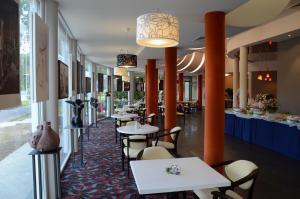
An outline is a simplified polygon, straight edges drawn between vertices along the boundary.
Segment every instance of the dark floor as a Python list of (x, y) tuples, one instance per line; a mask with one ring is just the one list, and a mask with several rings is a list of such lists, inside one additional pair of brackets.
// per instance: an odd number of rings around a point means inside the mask
[[(299, 194), (300, 192), (300, 161), (294, 160), (275, 152), (255, 145), (249, 144), (231, 136), (225, 135), (225, 159), (227, 160), (244, 159), (252, 161), (257, 164), (260, 169), (254, 192), (254, 199), (292, 199), (300, 198)], [(177, 123), (184, 127), (184, 131), (180, 136), (178, 145), (179, 147), (179, 154), (183, 156), (196, 156), (203, 157), (203, 143), (204, 121), (204, 112), (197, 113), (189, 114), (186, 117), (186, 122), (184, 126), (181, 119)]]
[[(100, 122), (100, 128), (91, 130), (90, 142), (85, 142), (84, 158), (87, 162), (84, 168), (74, 169), (71, 166), (71, 161), (69, 161), (62, 175), (62, 198), (68, 199), (111, 198), (119, 198), (130, 199), (139, 198), (133, 177), (128, 179), (126, 173), (121, 170), (120, 145), (115, 143), (114, 132), (114, 125), (113, 121), (108, 119)], [(254, 199), (299, 199), (300, 187), (300, 161), (293, 160), (280, 154), (261, 147), (249, 144), (230, 136), (225, 135), (225, 159), (246, 159), (252, 161), (257, 164), (260, 170), (254, 191)], [(178, 125), (185, 128), (179, 138), (178, 149), (180, 155), (185, 157), (192, 156), (199, 156), (201, 159), (203, 155), (203, 134), (204, 114), (201, 112), (186, 115), (186, 121), (184, 126), (182, 118), (178, 119)], [(163, 198), (154, 195), (151, 199)], [(191, 192), (187, 198), (191, 198)]]

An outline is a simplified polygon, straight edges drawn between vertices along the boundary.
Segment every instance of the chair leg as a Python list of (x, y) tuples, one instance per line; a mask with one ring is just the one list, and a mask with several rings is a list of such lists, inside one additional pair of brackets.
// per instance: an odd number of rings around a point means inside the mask
[(130, 161), (130, 158), (128, 156), (127, 161), (127, 176), (129, 179), (130, 167), (130, 163), (129, 165)]
[(124, 171), (124, 157), (123, 148), (121, 153), (122, 163), (122, 171)]
[(118, 142), (118, 138), (117, 134), (118, 134), (117, 130), (115, 130), (115, 142), (117, 143)]

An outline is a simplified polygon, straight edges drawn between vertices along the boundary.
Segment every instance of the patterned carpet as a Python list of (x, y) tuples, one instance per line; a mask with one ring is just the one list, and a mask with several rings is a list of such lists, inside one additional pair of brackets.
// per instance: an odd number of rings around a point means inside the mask
[[(132, 175), (128, 180), (126, 172), (122, 171), (121, 164), (121, 150), (119, 144), (115, 144), (114, 124), (112, 120), (107, 119), (100, 122), (100, 128), (90, 130), (90, 141), (84, 143), (84, 160), (87, 162), (84, 168), (77, 168), (75, 169), (71, 167), (71, 158), (69, 161), (62, 175), (62, 198), (69, 199), (88, 199), (92, 198), (115, 199), (119, 198), (122, 199), (132, 199), (139, 198), (136, 186)], [(148, 196), (145, 198), (157, 199), (165, 197), (161, 195), (159, 196)], [(187, 198), (193, 198), (191, 192)]]

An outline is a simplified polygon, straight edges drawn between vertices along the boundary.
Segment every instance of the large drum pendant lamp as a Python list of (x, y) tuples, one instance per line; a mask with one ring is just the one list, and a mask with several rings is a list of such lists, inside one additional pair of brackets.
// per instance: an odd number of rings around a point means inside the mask
[(117, 55), (117, 67), (124, 68), (133, 68), (137, 67), (137, 56), (132, 54), (121, 54)]
[(137, 18), (137, 25), (136, 40), (137, 44), (146, 47), (161, 48), (177, 46), (179, 43), (179, 22), (177, 17), (167, 14), (158, 12), (156, 13), (150, 13), (142, 15)]

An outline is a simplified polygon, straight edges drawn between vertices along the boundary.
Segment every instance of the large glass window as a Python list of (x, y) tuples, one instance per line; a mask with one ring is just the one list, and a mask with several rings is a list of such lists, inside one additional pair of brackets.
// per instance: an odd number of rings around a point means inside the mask
[[(20, 37), (20, 78), (21, 106), (4, 110), (0, 110), (0, 198), (32, 198), (32, 184), (31, 157), (27, 154), (32, 150), (27, 142), (32, 130), (31, 119), (31, 98), (30, 69), (31, 47), (31, 26), (30, 17), (33, 7), (32, 0), (19, 0), (19, 7)], [(0, 14), (0, 21), (2, 17)], [(0, 50), (4, 50), (1, 47)]]
[[(98, 92), (99, 107), (97, 112), (98, 116), (98, 118), (107, 116), (106, 115), (107, 109), (107, 93), (109, 90), (108, 85), (109, 87), (108, 80), (108, 69), (105, 67), (101, 66), (97, 66), (97, 73), (99, 73), (103, 74), (103, 90), (102, 92)], [(98, 87), (98, 83), (97, 81), (97, 85)]]
[[(58, 100), (58, 110), (59, 124), (59, 128), (60, 140), (61, 138), (60, 144), (62, 148), (61, 153), (61, 162), (64, 162), (70, 152), (69, 133), (69, 129), (66, 129), (70, 122), (69, 120), (70, 116), (70, 105), (65, 102), (66, 99), (62, 99)], [(66, 64), (68, 67), (70, 71), (71, 69), (71, 53), (70, 42), (71, 44), (70, 38), (65, 30), (65, 29), (62, 24), (62, 23), (59, 22), (58, 33), (58, 56), (59, 60)], [(69, 85), (69, 89), (71, 89), (71, 85)]]
[(184, 100), (189, 101), (190, 99), (190, 82), (189, 81), (185, 81), (184, 84), (184, 89), (185, 87), (184, 92)]

